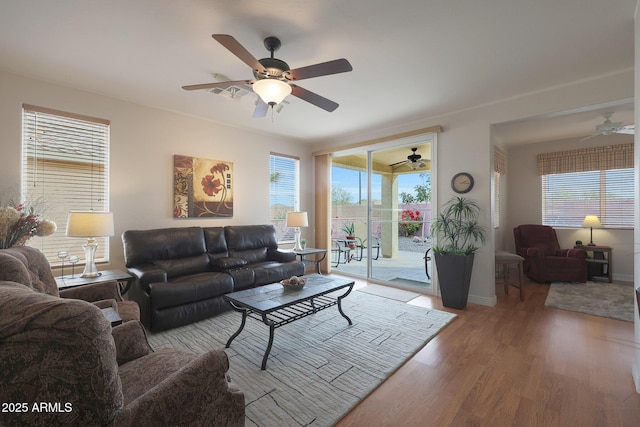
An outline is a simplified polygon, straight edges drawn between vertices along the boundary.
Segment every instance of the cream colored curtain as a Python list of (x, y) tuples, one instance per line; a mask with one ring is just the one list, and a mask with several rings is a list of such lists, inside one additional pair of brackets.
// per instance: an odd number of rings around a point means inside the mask
[(321, 265), (321, 269), (323, 273), (330, 273), (331, 269), (331, 249), (330, 226), (331, 190), (331, 154), (315, 155), (315, 247), (327, 250), (327, 255)]

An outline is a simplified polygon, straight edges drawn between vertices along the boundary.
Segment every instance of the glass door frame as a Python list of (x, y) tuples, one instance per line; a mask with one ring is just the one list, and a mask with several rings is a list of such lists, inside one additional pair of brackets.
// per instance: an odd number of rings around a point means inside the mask
[[(372, 241), (372, 231), (373, 211), (372, 207), (373, 181), (372, 177), (373, 173), (373, 157), (375, 152), (401, 147), (427, 143), (431, 143), (431, 200), (431, 217), (433, 218), (436, 211), (437, 203), (437, 175), (436, 171), (437, 167), (437, 132), (431, 132), (394, 139), (381, 143), (344, 150), (340, 150), (332, 153), (332, 157), (337, 157), (354, 153), (359, 153), (366, 152), (367, 194), (367, 222), (366, 233), (367, 243)], [(396, 283), (381, 279), (377, 279), (373, 277), (373, 251), (367, 251), (366, 258), (366, 280), (373, 283), (378, 283), (390, 286), (398, 287)], [(439, 295), (439, 287), (437, 284), (437, 276), (435, 273), (435, 264), (434, 257), (431, 255), (431, 286), (424, 288), (422, 293), (433, 295)]]

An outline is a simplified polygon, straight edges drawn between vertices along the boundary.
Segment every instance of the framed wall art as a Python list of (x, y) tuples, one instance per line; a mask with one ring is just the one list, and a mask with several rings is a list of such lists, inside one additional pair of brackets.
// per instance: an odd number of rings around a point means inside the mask
[(233, 163), (227, 161), (208, 159), (179, 155), (174, 155), (174, 218), (215, 217), (233, 217)]

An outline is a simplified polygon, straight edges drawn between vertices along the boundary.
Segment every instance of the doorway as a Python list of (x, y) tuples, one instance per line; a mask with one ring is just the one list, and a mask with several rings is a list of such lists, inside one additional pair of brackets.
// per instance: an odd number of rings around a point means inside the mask
[(370, 281), (432, 294), (431, 278), (432, 266), (431, 241), (429, 231), (431, 220), (431, 205), (432, 151), (435, 135), (429, 134), (390, 142), (382, 146), (368, 147), (336, 153), (332, 155), (331, 230), (331, 261), (332, 269), (342, 274), (365, 278)]

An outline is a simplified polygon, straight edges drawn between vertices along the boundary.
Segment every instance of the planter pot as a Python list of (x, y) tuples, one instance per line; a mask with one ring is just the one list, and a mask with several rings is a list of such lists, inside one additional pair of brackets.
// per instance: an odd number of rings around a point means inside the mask
[(435, 259), (443, 306), (456, 309), (464, 309), (467, 303), (474, 257), (474, 254), (462, 256), (449, 254), (435, 254)]

